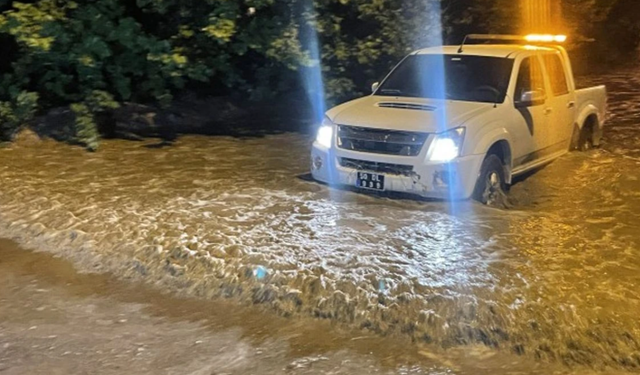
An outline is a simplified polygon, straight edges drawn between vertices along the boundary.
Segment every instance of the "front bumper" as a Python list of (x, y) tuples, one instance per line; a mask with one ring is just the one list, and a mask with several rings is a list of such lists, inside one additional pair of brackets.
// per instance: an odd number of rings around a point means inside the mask
[[(315, 180), (332, 185), (356, 186), (357, 172), (362, 171), (384, 174), (385, 178), (385, 191), (412, 194), (427, 198), (446, 199), (469, 199), (473, 193), (484, 155), (474, 155), (458, 158), (449, 163), (437, 163), (427, 161), (423, 152), (417, 157), (410, 157), (357, 152), (334, 148), (326, 148), (314, 143), (311, 154), (311, 173)], [(381, 163), (405, 166), (409, 165), (413, 167), (411, 173), (386, 173), (352, 167), (341, 166), (341, 158), (377, 163)]]

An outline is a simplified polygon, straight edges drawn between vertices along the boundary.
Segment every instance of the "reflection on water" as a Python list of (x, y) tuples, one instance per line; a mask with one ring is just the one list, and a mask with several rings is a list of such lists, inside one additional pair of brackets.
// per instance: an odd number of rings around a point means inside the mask
[[(454, 349), (480, 343), (500, 351), (571, 365), (640, 367), (640, 326), (638, 322), (640, 273), (639, 235), (640, 217), (640, 139), (637, 126), (640, 115), (640, 79), (635, 71), (600, 78), (609, 85), (611, 114), (602, 149), (583, 154), (569, 154), (512, 188), (511, 199), (516, 206), (506, 212), (473, 204), (460, 206), (452, 215), (447, 203), (388, 199), (346, 191), (336, 191), (297, 177), (307, 172), (309, 139), (296, 133), (247, 139), (184, 136), (169, 148), (150, 149), (137, 142), (107, 141), (99, 153), (88, 154), (79, 149), (44, 141), (38, 148), (13, 147), (0, 150), (0, 217), (5, 224), (0, 231), (29, 245), (63, 253), (89, 268), (98, 267), (128, 276), (143, 275), (149, 279), (203, 297), (224, 295), (270, 305), (285, 316), (300, 314), (329, 318), (384, 334), (397, 333), (411, 336), (416, 342)], [(268, 271), (263, 279), (255, 280), (253, 271), (260, 264)]]

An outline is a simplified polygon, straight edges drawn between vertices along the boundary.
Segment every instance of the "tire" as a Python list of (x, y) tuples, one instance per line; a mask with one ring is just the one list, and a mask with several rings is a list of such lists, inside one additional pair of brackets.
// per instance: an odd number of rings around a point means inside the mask
[(585, 152), (593, 148), (593, 128), (589, 124), (585, 124), (581, 130), (578, 139), (576, 148), (578, 151)]
[(490, 154), (483, 161), (473, 194), (473, 198), (483, 204), (490, 205), (501, 199), (506, 195), (507, 187), (505, 176), (505, 169), (503, 164), (499, 157), (494, 154)]
[(572, 152), (578, 150), (578, 146), (580, 138), (581, 133), (580, 129), (576, 123), (574, 127), (569, 147), (569, 152)]

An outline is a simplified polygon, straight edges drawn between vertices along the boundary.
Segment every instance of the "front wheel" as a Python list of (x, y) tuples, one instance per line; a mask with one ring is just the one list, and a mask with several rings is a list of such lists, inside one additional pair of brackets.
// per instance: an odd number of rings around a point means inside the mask
[(502, 199), (505, 195), (506, 188), (505, 169), (503, 164), (499, 157), (493, 154), (486, 157), (482, 164), (479, 176), (478, 177), (474, 191), (473, 198), (486, 205), (491, 205)]

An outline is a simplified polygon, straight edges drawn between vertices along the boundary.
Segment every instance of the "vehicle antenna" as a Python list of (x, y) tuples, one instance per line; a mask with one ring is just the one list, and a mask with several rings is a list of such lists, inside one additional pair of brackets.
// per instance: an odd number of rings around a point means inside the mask
[(461, 43), (459, 50), (458, 48), (458, 53), (460, 54), (464, 52), (464, 47), (468, 37), (470, 36), (468, 35), (467, 34), (463, 40), (462, 45)]

